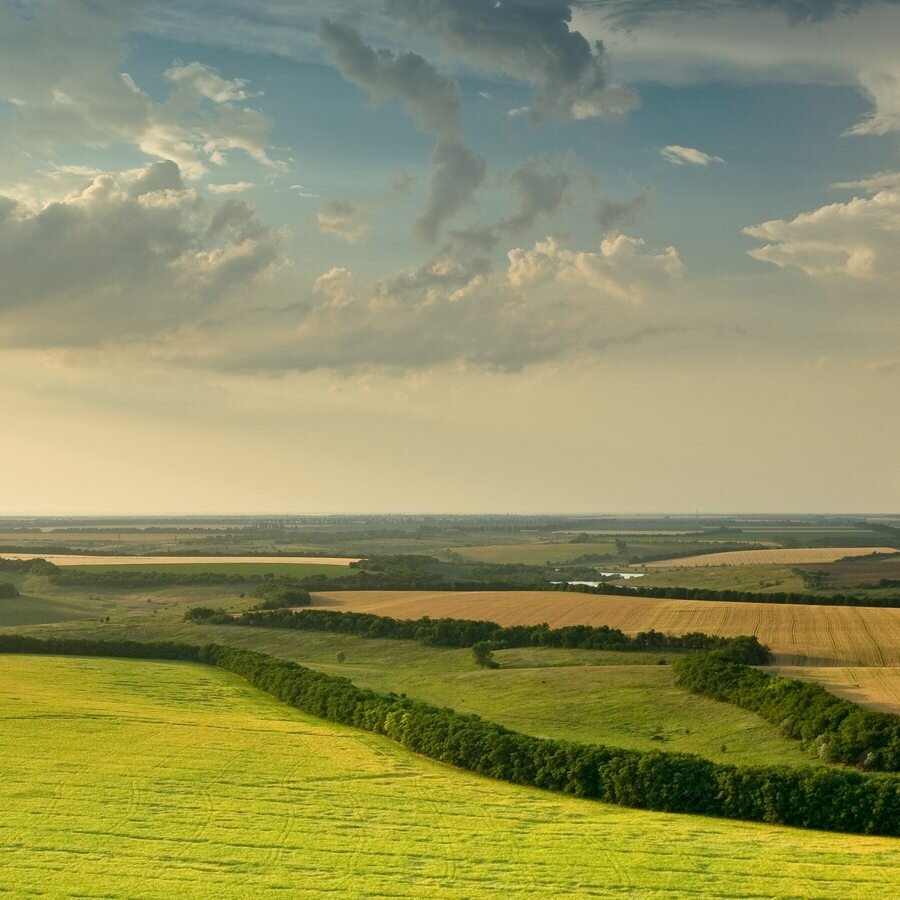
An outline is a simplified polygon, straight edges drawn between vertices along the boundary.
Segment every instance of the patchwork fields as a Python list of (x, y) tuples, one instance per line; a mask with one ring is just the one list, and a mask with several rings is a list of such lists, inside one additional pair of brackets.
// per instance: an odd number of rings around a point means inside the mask
[(493, 620), (503, 625), (547, 623), (554, 627), (577, 624), (608, 625), (632, 634), (653, 629), (666, 633), (680, 634), (698, 632), (728, 636), (754, 634), (772, 649), (777, 663), (785, 665), (829, 665), (900, 666), (900, 610), (859, 607), (825, 607), (779, 604), (673, 600), (581, 594), (572, 592), (493, 592), (343, 591), (316, 593), (316, 603), (337, 610), (351, 610), (401, 618), (443, 617)]
[(878, 898), (889, 896), (900, 880), (895, 840), (627, 810), (493, 782), (413, 756), (383, 738), (324, 724), (281, 705), (227, 673), (184, 664), (93, 659), (2, 656), (0, 660), (1, 818), (0, 889), (17, 896), (244, 897), (279, 891), (288, 896), (354, 895), (495, 897), (500, 884), (506, 896), (670, 896), (683, 892), (689, 876), (691, 893), (700, 896), (818, 896)]

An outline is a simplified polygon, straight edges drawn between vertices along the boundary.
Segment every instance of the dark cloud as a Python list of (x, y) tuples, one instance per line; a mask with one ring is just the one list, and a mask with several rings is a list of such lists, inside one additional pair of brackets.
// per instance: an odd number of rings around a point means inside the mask
[(645, 187), (639, 194), (628, 200), (621, 201), (608, 198), (602, 198), (597, 201), (594, 212), (594, 221), (602, 233), (617, 232), (624, 228), (633, 226), (636, 222), (639, 214), (647, 205), (652, 195), (651, 188)]
[(546, 215), (554, 215), (566, 205), (568, 199), (567, 193), (573, 182), (574, 177), (570, 167), (563, 162), (546, 157), (529, 159), (518, 166), (509, 176), (509, 188), (516, 199), (517, 207), (513, 215), (502, 221), (500, 227), (512, 233), (522, 232), (532, 226), (539, 217)]
[(413, 232), (428, 243), (434, 241), (445, 223), (459, 212), (473, 205), (475, 192), (484, 181), (488, 169), (485, 159), (465, 146), (460, 139), (459, 90), (455, 81), (442, 75), (425, 58), (413, 53), (396, 54), (386, 49), (376, 49), (365, 43), (358, 31), (350, 26), (323, 19), (320, 25), (320, 35), (331, 52), (342, 75), (368, 92), (377, 102), (397, 97), (421, 129), (435, 136), (437, 142), (430, 158), (436, 169), (431, 178), (425, 207), (416, 219)]
[(488, 71), (499, 72), (535, 85), (537, 90), (531, 110), (532, 118), (584, 118), (622, 114), (635, 106), (636, 98), (633, 93), (608, 81), (604, 48), (601, 42), (592, 43), (570, 28), (572, 9), (569, 3), (556, 0), (386, 0), (385, 9), (388, 15), (405, 22), (417, 31), (434, 38), (448, 51)]
[(430, 180), (428, 195), (425, 206), (417, 218), (414, 227), (414, 234), (428, 242), (434, 241), (443, 225), (461, 211), (475, 205), (475, 192), (485, 179), (487, 168), (486, 159), (472, 151), (459, 141), (441, 139), (438, 142), (429, 160), (437, 167)]
[(797, 24), (818, 22), (841, 15), (854, 14), (868, 7), (883, 5), (897, 5), (900, 0), (572, 0), (575, 6), (597, 9), (609, 14), (611, 19), (622, 24), (637, 24), (661, 14), (668, 15), (687, 12), (696, 13), (713, 13), (731, 10), (772, 10), (783, 12), (790, 22)]
[(418, 54), (410, 53), (395, 54), (388, 49), (377, 49), (365, 43), (357, 29), (324, 18), (320, 23), (319, 32), (343, 77), (367, 91), (377, 101), (384, 101), (394, 97), (398, 97), (421, 129), (443, 139), (457, 139), (459, 135), (459, 90), (455, 81), (440, 74), (434, 66)]

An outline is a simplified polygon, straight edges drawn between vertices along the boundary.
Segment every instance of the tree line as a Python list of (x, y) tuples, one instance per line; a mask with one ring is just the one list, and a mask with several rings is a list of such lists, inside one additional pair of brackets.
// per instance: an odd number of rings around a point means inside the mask
[(691, 655), (675, 661), (676, 682), (690, 691), (754, 711), (827, 761), (848, 764), (871, 770), (900, 772), (900, 716), (868, 710), (830, 693), (819, 685), (759, 672), (718, 652), (702, 655)]
[(415, 640), (431, 647), (467, 648), (486, 641), (495, 649), (535, 646), (578, 649), (631, 651), (665, 649), (690, 650), (721, 650), (731, 658), (752, 664), (766, 664), (770, 658), (769, 650), (754, 636), (724, 637), (697, 633), (670, 635), (651, 630), (630, 636), (618, 629), (605, 626), (576, 625), (551, 628), (548, 624), (503, 626), (491, 621), (425, 617), (413, 620), (401, 620), (369, 613), (343, 612), (321, 609), (303, 609), (249, 610), (234, 616), (222, 610), (213, 610), (207, 607), (193, 607), (185, 613), (186, 621), (331, 632), (367, 638), (385, 638)]
[(684, 587), (658, 587), (642, 585), (632, 587), (619, 586), (603, 582), (597, 586), (562, 583), (552, 585), (549, 589), (601, 595), (626, 596), (638, 596), (656, 599), (669, 599), (755, 603), (896, 608), (900, 607), (900, 597), (864, 597), (839, 593), (832, 595), (811, 594), (790, 592), (774, 592), (768, 593)]
[(346, 679), (329, 675), (260, 653), (210, 643), (202, 647), (184, 644), (76, 639), (44, 639), (0, 634), (0, 652), (45, 653), (187, 660), (216, 666), (244, 678), (251, 684), (307, 714), (384, 735), (416, 753), (493, 778), (641, 809), (706, 815), (845, 832), (900, 836), (900, 777), (824, 767), (795, 768), (779, 766), (743, 767), (718, 764), (690, 754), (637, 751), (522, 735), (474, 715), (465, 715), (416, 700), (359, 688)]

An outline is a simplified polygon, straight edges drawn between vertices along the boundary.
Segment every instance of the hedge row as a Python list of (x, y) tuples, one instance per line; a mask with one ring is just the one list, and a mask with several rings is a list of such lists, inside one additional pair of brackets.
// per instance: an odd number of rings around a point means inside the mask
[(666, 649), (723, 650), (732, 658), (752, 664), (765, 664), (770, 658), (769, 652), (754, 635), (728, 638), (697, 633), (674, 636), (650, 630), (631, 637), (620, 630), (606, 626), (577, 625), (551, 628), (546, 624), (534, 626), (503, 626), (490, 621), (424, 617), (416, 620), (399, 620), (374, 614), (313, 609), (297, 611), (282, 609), (268, 611), (252, 610), (233, 617), (226, 614), (211, 616), (212, 610), (196, 607), (185, 614), (185, 619), (213, 623), (332, 632), (371, 638), (412, 639), (430, 646), (465, 648), (483, 642), (492, 643), (495, 649), (534, 646), (627, 651)]
[(201, 647), (179, 644), (140, 644), (136, 642), (53, 639), (47, 641), (15, 635), (0, 635), (0, 651), (176, 659), (205, 662), (239, 675), (258, 688), (307, 713), (387, 736), (412, 751), (486, 776), (631, 807), (741, 819), (828, 830), (900, 836), (900, 777), (838, 769), (773, 767), (737, 768), (685, 754), (649, 753), (545, 739), (519, 734), (473, 715), (463, 715), (416, 701), (358, 688), (347, 679), (327, 675), (259, 653), (211, 644)]
[(818, 685), (763, 673), (735, 661), (719, 653), (691, 655), (675, 661), (676, 682), (690, 691), (752, 710), (779, 727), (786, 735), (802, 741), (804, 746), (829, 762), (846, 763), (870, 770), (893, 772), (900, 771), (900, 716), (867, 710), (849, 701), (836, 697)]

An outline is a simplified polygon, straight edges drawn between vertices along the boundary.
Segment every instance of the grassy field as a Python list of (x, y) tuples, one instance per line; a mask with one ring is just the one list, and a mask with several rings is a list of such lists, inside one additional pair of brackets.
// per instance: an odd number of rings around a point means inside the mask
[(825, 607), (778, 604), (672, 600), (580, 594), (572, 592), (434, 592), (346, 591), (317, 594), (317, 604), (338, 610), (353, 610), (403, 618), (417, 618), (422, 616), (488, 619), (504, 625), (549, 623), (552, 627), (571, 624), (607, 625), (631, 633), (654, 629), (666, 633), (681, 634), (696, 631), (727, 636), (755, 634), (774, 651), (776, 662), (786, 665), (859, 665), (889, 666), (900, 665), (900, 609)]
[(648, 568), (661, 567), (736, 566), (765, 564), (782, 565), (792, 565), (833, 562), (847, 557), (866, 556), (875, 553), (895, 553), (892, 547), (874, 546), (872, 547), (848, 547), (776, 549), (752, 550), (702, 554), (684, 558), (654, 561), (646, 564)]
[[(375, 640), (313, 632), (228, 626), (202, 626), (154, 621), (141, 625), (86, 625), (67, 632), (94, 637), (184, 641), (197, 644), (210, 641), (257, 650), (333, 674), (350, 678), (356, 684), (382, 692), (404, 693), (439, 706), (477, 714), (522, 732), (541, 736), (649, 750), (693, 752), (720, 763), (814, 765), (814, 759), (755, 714), (677, 689), (670, 665), (657, 665), (662, 654), (563, 650), (536, 647), (496, 652), (501, 670), (482, 670), (475, 665), (471, 651), (431, 648), (412, 641)], [(335, 656), (338, 650), (345, 652), (346, 662), (337, 664)]]
[(5, 813), (0, 822), (0, 889), (16, 896), (245, 897), (280, 892), (285, 896), (495, 897), (499, 888), (512, 897), (698, 896), (885, 898), (900, 882), (896, 840), (814, 832), (737, 822), (632, 811), (492, 782), (413, 756), (383, 738), (322, 723), (276, 703), (229, 674), (184, 664), (90, 659), (0, 657), (0, 714), (2, 725), (0, 799)]
[[(525, 564), (529, 565), (570, 564), (584, 556), (599, 556), (609, 561), (610, 565), (622, 565), (634, 558), (651, 559), (690, 552), (698, 554), (715, 550), (717, 545), (724, 547), (742, 543), (741, 537), (720, 542), (705, 540), (689, 535), (643, 536), (645, 535), (625, 535), (618, 543), (612, 535), (606, 539), (583, 542), (561, 541), (537, 541), (526, 543), (458, 547), (455, 551), (466, 560), (499, 564)], [(748, 539), (746, 543), (757, 544), (756, 540)]]

